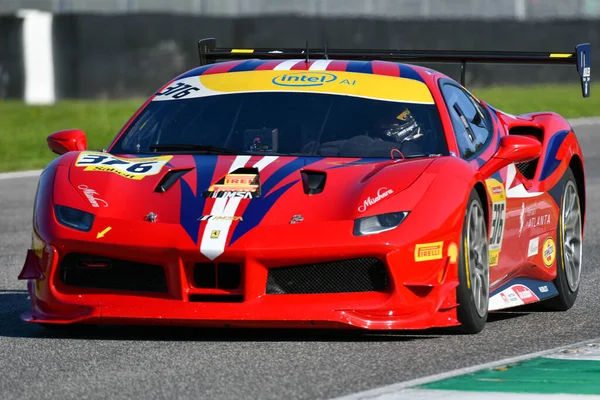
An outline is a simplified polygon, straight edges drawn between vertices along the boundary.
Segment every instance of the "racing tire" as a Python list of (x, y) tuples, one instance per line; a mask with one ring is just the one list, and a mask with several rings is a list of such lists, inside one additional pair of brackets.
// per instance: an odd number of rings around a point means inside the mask
[(483, 330), (488, 316), (489, 298), (489, 237), (487, 227), (487, 221), (482, 203), (477, 191), (473, 189), (470, 195), (465, 213), (460, 247), (458, 269), (459, 286), (457, 287), (458, 319), (461, 324), (458, 330), (463, 333), (474, 334)]
[(560, 209), (556, 235), (558, 243), (555, 250), (557, 275), (553, 282), (558, 291), (558, 295), (548, 300), (544, 304), (545, 308), (552, 311), (565, 311), (573, 307), (577, 297), (581, 278), (582, 254), (582, 218), (578, 187), (572, 170), (568, 168), (563, 176), (563, 187), (560, 202)]

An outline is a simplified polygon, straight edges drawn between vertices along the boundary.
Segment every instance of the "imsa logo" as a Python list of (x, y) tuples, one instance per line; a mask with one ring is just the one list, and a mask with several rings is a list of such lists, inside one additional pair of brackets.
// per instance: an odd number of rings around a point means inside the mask
[(211, 198), (238, 198), (249, 199), (253, 198), (253, 193), (249, 192), (238, 192), (222, 191), (218, 191), (216, 192), (211, 192), (209, 196)]
[(223, 221), (241, 221), (244, 219), (240, 216), (229, 216), (209, 215), (204, 215), (199, 218), (198, 217), (198, 221), (216, 220)]

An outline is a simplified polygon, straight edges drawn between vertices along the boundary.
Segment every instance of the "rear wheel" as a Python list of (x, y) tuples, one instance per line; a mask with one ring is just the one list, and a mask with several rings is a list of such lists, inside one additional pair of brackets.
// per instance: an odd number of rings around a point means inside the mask
[(474, 189), (470, 196), (465, 214), (461, 243), (461, 248), (458, 267), (459, 285), (457, 289), (458, 311), (458, 318), (461, 325), (460, 330), (465, 333), (478, 333), (484, 328), (488, 313), (489, 299), (489, 244), (486, 218), (481, 201), (476, 191)]
[(557, 230), (557, 251), (556, 264), (557, 274), (554, 283), (558, 291), (558, 296), (548, 300), (545, 305), (552, 310), (565, 311), (573, 306), (577, 297), (581, 278), (582, 246), (582, 221), (579, 194), (573, 173), (569, 167), (563, 177), (564, 183), (561, 199), (560, 214)]

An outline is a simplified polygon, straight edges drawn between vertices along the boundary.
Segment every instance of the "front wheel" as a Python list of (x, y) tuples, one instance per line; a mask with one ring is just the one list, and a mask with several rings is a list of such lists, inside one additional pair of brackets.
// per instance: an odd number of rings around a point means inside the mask
[(477, 333), (483, 330), (487, 319), (489, 303), (489, 244), (486, 218), (482, 204), (476, 189), (471, 192), (465, 214), (461, 240), (461, 247), (458, 268), (459, 285), (457, 289), (458, 311), (458, 318), (461, 325), (460, 330), (465, 333)]
[(577, 297), (581, 278), (582, 244), (582, 221), (579, 194), (575, 179), (572, 171), (569, 167), (563, 177), (564, 184), (561, 198), (560, 213), (557, 230), (558, 248), (556, 260), (556, 267), (557, 273), (554, 283), (558, 291), (558, 296), (550, 299), (546, 302), (547, 308), (557, 311), (566, 311), (573, 306)]

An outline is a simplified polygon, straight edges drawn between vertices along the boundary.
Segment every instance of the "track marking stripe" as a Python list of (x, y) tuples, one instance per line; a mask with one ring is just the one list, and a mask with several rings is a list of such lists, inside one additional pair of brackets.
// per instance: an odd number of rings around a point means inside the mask
[[(400, 394), (407, 389), (417, 386), (461, 375), (468, 374), (485, 369), (543, 356), (558, 352), (576, 346), (581, 346), (592, 343), (597, 343), (600, 338), (588, 340), (547, 350), (504, 359), (497, 361), (481, 364), (470, 367), (462, 368), (424, 377), (389, 385), (336, 398), (336, 400), (380, 399), (401, 399)], [(479, 398), (487, 398), (487, 393), (483, 396), (479, 392)], [(588, 399), (590, 395), (583, 398)]]
[(35, 177), (39, 176), (41, 174), (42, 170), (27, 170), (25, 171), (10, 172), (4, 173), (0, 173), (0, 180), (5, 180), (22, 178)]
[(416, 389), (405, 389), (400, 392), (392, 395), (384, 395), (379, 399), (392, 400), (411, 400), (415, 399), (426, 400), (479, 400), (483, 399), (488, 400), (513, 400), (517, 399), (524, 400), (544, 400), (548, 399), (553, 400), (595, 400), (600, 399), (600, 396), (592, 395), (556, 394), (517, 393), (481, 392), (458, 391), (448, 390)]

